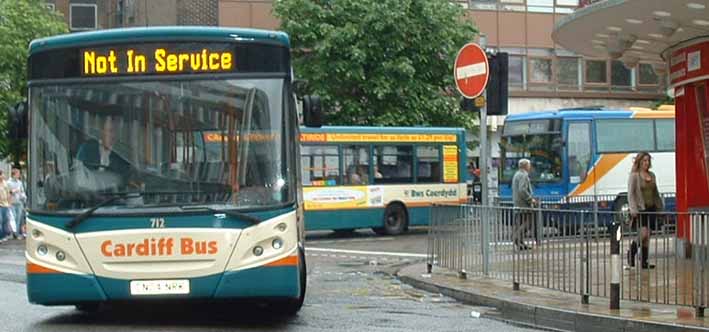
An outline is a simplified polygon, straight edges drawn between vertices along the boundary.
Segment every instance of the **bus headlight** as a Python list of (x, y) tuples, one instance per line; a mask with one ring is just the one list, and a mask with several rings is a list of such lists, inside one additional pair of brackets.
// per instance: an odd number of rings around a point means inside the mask
[(48, 249), (46, 245), (40, 245), (37, 247), (37, 251), (38, 255), (43, 256), (47, 255), (48, 251)]
[(277, 230), (281, 232), (282, 232), (286, 231), (287, 227), (288, 226), (284, 223), (279, 223), (276, 227)]
[(33, 229), (31, 234), (34, 239), (37, 239), (41, 237), (42, 235), (41, 231), (40, 231), (37, 229)]
[(256, 256), (260, 256), (262, 255), (264, 251), (262, 247), (261, 246), (257, 246), (253, 248), (253, 254)]
[(282, 248), (283, 246), (283, 241), (279, 238), (277, 238), (272, 241), (272, 247), (277, 250)]
[(64, 261), (66, 257), (65, 253), (62, 251), (58, 251), (56, 254), (56, 259), (61, 262), (62, 261)]

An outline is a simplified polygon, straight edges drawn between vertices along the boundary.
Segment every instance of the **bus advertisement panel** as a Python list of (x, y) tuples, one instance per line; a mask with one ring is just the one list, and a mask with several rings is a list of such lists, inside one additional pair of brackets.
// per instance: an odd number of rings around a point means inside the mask
[(431, 206), (436, 203), (457, 203), (466, 201), (465, 142), (465, 131), (459, 128), (333, 127), (301, 128), (301, 161), (306, 223), (306, 230), (328, 230), (349, 231), (359, 228), (371, 228), (379, 234), (400, 234), (410, 226), (427, 225)]
[(666, 204), (671, 210), (674, 206), (675, 168), (674, 110), (655, 111), (646, 109), (585, 109), (581, 108), (513, 115), (506, 118), (501, 144), (500, 179), (500, 198), (504, 201), (511, 201), (511, 180), (517, 169), (517, 163), (522, 158), (531, 159), (533, 169), (530, 175), (534, 188), (534, 194), (552, 205), (570, 207), (592, 207), (595, 201), (600, 209), (614, 209), (620, 211), (627, 209), (627, 184), (633, 161), (637, 153), (642, 151), (651, 152), (653, 170), (657, 176), (658, 188), (666, 197)]
[(205, 300), (253, 298), (273, 300), (284, 312), (293, 313), (301, 308), (305, 292), (305, 262), (301, 213), (297, 139), (298, 128), (289, 57), (289, 38), (285, 33), (259, 30), (189, 27), (164, 27), (108, 30), (59, 36), (31, 42), (29, 64), (29, 199), (27, 257), (27, 289), (30, 302), (45, 305), (76, 305), (79, 309), (92, 310), (104, 302), (154, 300)]

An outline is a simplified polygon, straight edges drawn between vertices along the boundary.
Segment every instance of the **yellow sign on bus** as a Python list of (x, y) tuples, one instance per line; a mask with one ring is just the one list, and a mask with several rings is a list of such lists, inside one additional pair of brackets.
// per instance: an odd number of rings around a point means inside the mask
[(411, 142), (434, 142), (443, 143), (456, 142), (456, 135), (452, 134), (388, 134), (366, 133), (301, 133), (300, 138), (300, 142)]

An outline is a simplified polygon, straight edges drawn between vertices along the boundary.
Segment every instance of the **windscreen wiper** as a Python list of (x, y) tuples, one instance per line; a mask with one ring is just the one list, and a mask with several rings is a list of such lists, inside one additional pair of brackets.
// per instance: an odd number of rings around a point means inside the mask
[(113, 202), (120, 198), (123, 198), (129, 195), (125, 193), (121, 193), (106, 199), (82, 213), (76, 216), (64, 226), (71, 229), (78, 225), (92, 215), (96, 210)]
[(233, 210), (220, 209), (212, 208), (213, 207), (195, 205), (193, 206), (187, 205), (185, 206), (181, 206), (181, 209), (186, 210), (205, 210), (216, 213), (222, 213), (228, 216), (247, 221), (253, 224), (258, 224), (262, 222), (262, 220), (258, 218), (251, 215)]

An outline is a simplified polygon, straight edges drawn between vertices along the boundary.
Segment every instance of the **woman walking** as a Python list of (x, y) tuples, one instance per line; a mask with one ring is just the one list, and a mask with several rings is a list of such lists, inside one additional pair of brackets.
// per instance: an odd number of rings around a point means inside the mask
[[(663, 202), (661, 198), (657, 187), (656, 176), (650, 169), (652, 167), (650, 154), (646, 152), (640, 152), (635, 158), (628, 182), (628, 200), (632, 224), (639, 222), (640, 237), (641, 243), (641, 267), (644, 269), (653, 269), (655, 266), (648, 263), (650, 234), (650, 229), (656, 228), (657, 218), (657, 212), (663, 210)], [(633, 239), (628, 254), (628, 266), (635, 266), (635, 257), (638, 251), (637, 242)]]

